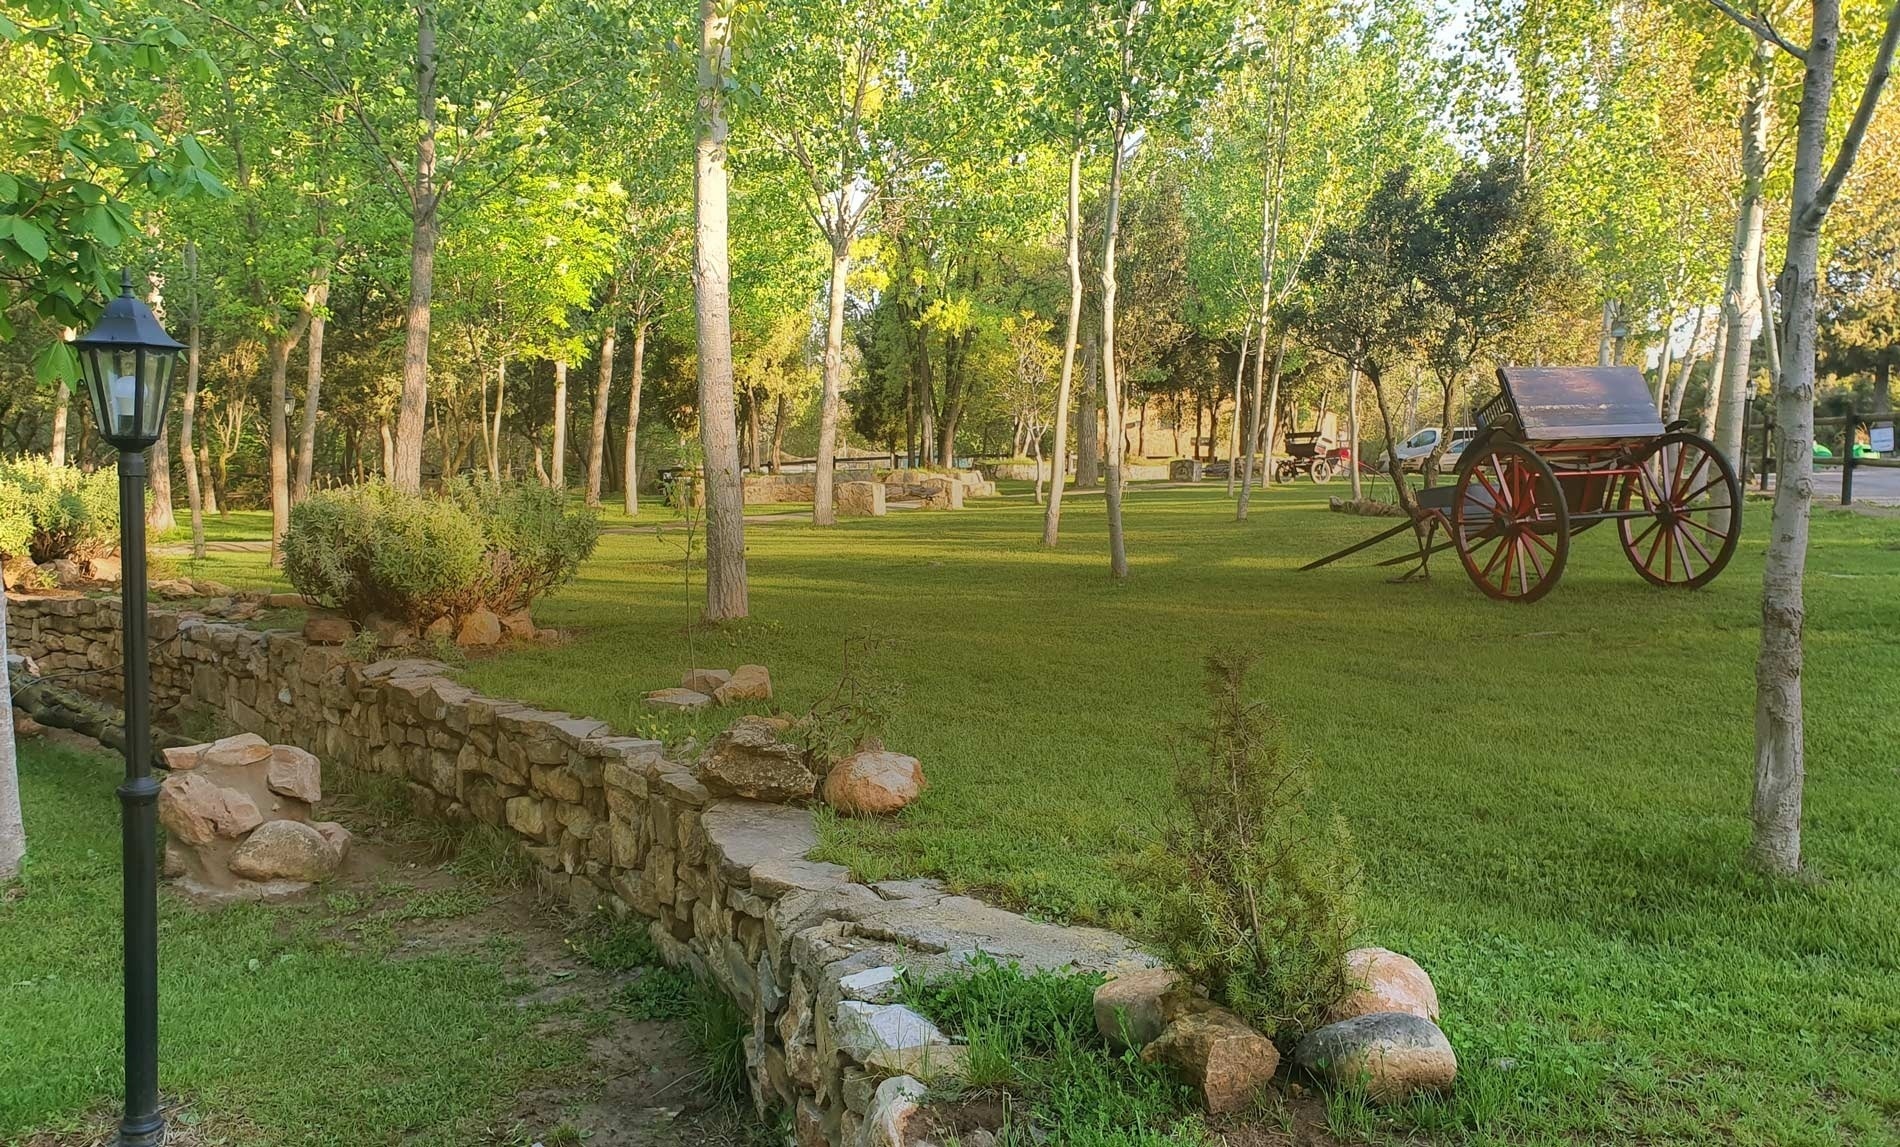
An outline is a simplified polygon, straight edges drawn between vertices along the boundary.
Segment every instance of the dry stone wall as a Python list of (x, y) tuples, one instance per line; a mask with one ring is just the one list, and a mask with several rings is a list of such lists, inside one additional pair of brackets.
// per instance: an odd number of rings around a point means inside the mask
[[(760, 1105), (790, 1109), (800, 1147), (855, 1147), (874, 1138), (880, 1093), (902, 1098), (910, 1084), (880, 1088), (883, 1077), (909, 1079), (943, 1042), (939, 1032), (892, 1000), (899, 966), (927, 976), (954, 970), (980, 951), (1029, 968), (1074, 968), (1115, 972), (1153, 963), (1113, 932), (1038, 924), (922, 880), (863, 885), (840, 866), (806, 859), (818, 840), (810, 811), (782, 805), (714, 797), (686, 766), (667, 759), (659, 742), (613, 735), (603, 722), (484, 696), (449, 679), (440, 662), (405, 658), (360, 665), (338, 647), (307, 643), (301, 636), (156, 610), (151, 615), (154, 700), (161, 715), (203, 710), (269, 742), (299, 745), (328, 760), (404, 779), (418, 815), (487, 823), (511, 830), (534, 859), (542, 888), (580, 912), (605, 907), (648, 917), (664, 952), (719, 984), (753, 1019), (747, 1050)], [(115, 699), (119, 690), (119, 603), (115, 598), (19, 598), (9, 601), (10, 643), (46, 671), (94, 670), (74, 683)]]

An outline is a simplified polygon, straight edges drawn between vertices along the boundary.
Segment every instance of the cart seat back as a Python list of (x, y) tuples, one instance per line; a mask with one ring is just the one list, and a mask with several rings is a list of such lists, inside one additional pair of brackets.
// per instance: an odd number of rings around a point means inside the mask
[(1653, 438), (1665, 432), (1643, 374), (1633, 366), (1616, 367), (1507, 367), (1497, 370), (1504, 412), (1513, 415), (1524, 440), (1531, 443), (1594, 442)]

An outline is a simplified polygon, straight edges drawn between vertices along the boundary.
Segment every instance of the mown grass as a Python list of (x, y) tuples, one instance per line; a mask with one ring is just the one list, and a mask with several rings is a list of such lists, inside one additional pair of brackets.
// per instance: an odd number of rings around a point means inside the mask
[[(703, 739), (731, 714), (656, 718), (639, 701), (689, 664), (767, 663), (785, 708), (804, 709), (835, 683), (847, 639), (864, 631), (889, 637), (879, 668), (906, 687), (886, 740), (923, 760), (932, 788), (895, 822), (828, 822), (824, 851), (867, 875), (932, 874), (1045, 916), (1143, 930), (1142, 902), (1118, 871), (1167, 805), (1169, 742), (1201, 710), (1200, 659), (1219, 643), (1263, 651), (1257, 682), (1297, 742), (1316, 756), (1319, 787), (1347, 818), (1367, 864), (1369, 939), (1414, 954), (1435, 975), (1464, 1068), (1456, 1095), (1379, 1123), (1469, 1141), (1890, 1143), (1900, 1138), (1900, 705), (1900, 522), (1821, 509), (1814, 521), (1807, 594), (1808, 883), (1769, 885), (1743, 871), (1765, 506), (1750, 505), (1747, 532), (1730, 571), (1701, 593), (1660, 592), (1636, 578), (1604, 529), (1578, 537), (1562, 587), (1531, 608), (1485, 600), (1446, 554), (1429, 584), (1397, 585), (1361, 560), (1303, 575), (1298, 565), (1381, 527), (1323, 509), (1338, 483), (1267, 491), (1241, 524), (1218, 489), (1132, 489), (1127, 510), (1131, 580), (1108, 581), (1100, 497), (1072, 498), (1058, 551), (1037, 546), (1039, 511), (1022, 492), (954, 514), (907, 513), (820, 530), (781, 522), (748, 531), (752, 619), (689, 632), (676, 540), (611, 533), (575, 584), (535, 607), (538, 622), (573, 631), (572, 642), (472, 660), (461, 676), (486, 691), (607, 719), (622, 730)], [(1342, 1130), (1374, 1119), (1342, 1104)]]
[[(550, 1072), (580, 1062), (582, 1036), (545, 1030), (546, 1008), (516, 1005), (523, 986), (510, 981), (503, 948), (406, 951), (393, 959), (385, 946), (339, 940), (367, 903), (362, 894), (340, 893), (293, 907), (234, 906), (202, 911), (165, 894), (161, 902), (161, 1081), (164, 1093), (211, 1127), (236, 1114), (246, 1145), (455, 1144), (508, 1109), (518, 1091)], [(21, 768), (30, 848), (25, 879), (0, 896), (0, 1140), (86, 1127), (120, 1092), (120, 876), (116, 757), (22, 743)], [(405, 895), (388, 914), (398, 920), (450, 918), (480, 909), (465, 889)]]

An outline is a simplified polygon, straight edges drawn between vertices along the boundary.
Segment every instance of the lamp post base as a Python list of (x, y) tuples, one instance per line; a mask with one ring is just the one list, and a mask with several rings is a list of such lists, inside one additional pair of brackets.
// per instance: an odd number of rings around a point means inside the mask
[(145, 1119), (121, 1122), (113, 1147), (162, 1147), (167, 1137), (167, 1128), (162, 1115), (155, 1113)]

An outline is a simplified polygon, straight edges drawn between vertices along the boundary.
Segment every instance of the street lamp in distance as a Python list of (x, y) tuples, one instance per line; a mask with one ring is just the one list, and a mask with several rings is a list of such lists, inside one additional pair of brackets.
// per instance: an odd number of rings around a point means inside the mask
[(150, 310), (133, 292), (129, 269), (122, 274), (121, 294), (108, 303), (94, 327), (73, 341), (100, 435), (119, 451), (122, 615), (126, 780), (117, 790), (122, 808), (124, 937), (124, 1049), (125, 1105), (116, 1142), (119, 1147), (161, 1147), (167, 1135), (158, 1095), (156, 780), (151, 774), (150, 690), (145, 532), (146, 450), (156, 441), (164, 425), (172, 375), (182, 345), (168, 335)]

